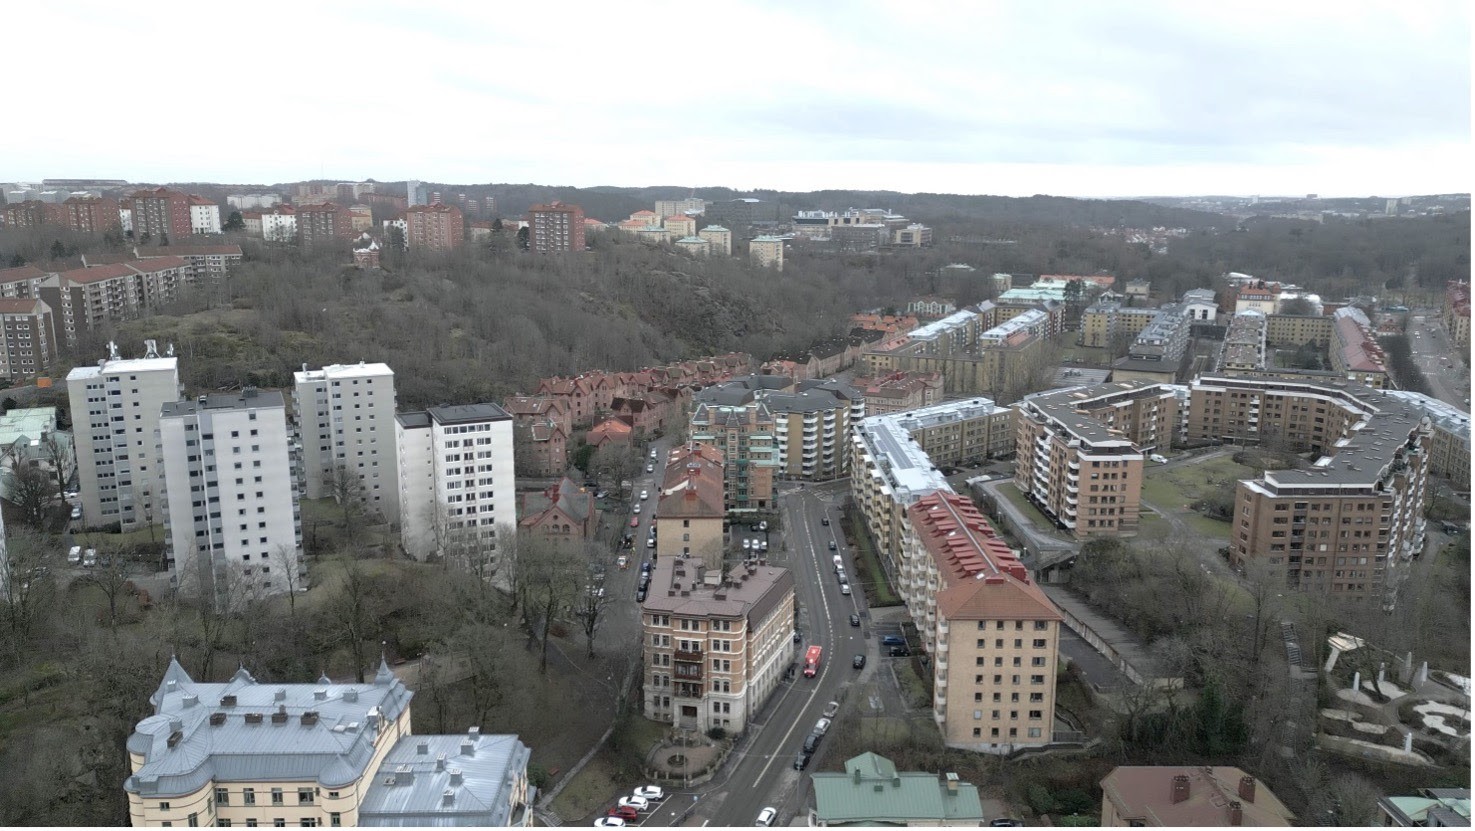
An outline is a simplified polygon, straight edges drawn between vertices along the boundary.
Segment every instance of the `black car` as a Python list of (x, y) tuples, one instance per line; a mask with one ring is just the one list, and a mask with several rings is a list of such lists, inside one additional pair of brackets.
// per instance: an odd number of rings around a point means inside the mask
[(643, 603), (646, 598), (647, 592), (643, 587), (637, 590), (635, 598), (638, 603)]
[(908, 656), (911, 654), (908, 648), (904, 646), (895, 646), (890, 648), (889, 653), (890, 657), (903, 657)]
[(793, 643), (802, 643), (802, 633), (796, 630), (792, 637)]
[(858, 627), (861, 625), (860, 616), (857, 614), (851, 614), (849, 617), (850, 625), (854, 627)]
[(822, 737), (819, 733), (811, 733), (805, 739), (802, 752), (808, 754), (814, 753)]
[(852, 664), (854, 668), (859, 669), (865, 668), (866, 658), (864, 654), (856, 654), (853, 659)]
[(801, 750), (797, 753), (793, 763), (794, 770), (802, 770), (806, 768), (813, 754)]
[(831, 540), (828, 544), (828, 549), (832, 551), (837, 550), (837, 545), (835, 541)]
[(830, 526), (830, 521), (828, 517), (822, 517), (821, 522), (822, 526)]

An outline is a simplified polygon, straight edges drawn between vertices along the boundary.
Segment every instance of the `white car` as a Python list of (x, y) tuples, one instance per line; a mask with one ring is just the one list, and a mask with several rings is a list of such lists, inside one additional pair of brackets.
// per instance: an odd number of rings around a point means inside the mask
[(744, 551), (749, 551), (752, 547), (752, 540), (744, 538), (742, 542), (742, 547)]
[(638, 796), (621, 797), (617, 804), (621, 807), (629, 807), (641, 812), (647, 811), (649, 807), (648, 799)]
[(646, 467), (645, 472), (649, 474), (654, 472), (654, 465), (649, 463)]
[(771, 806), (763, 808), (755, 821), (755, 825), (761, 827), (768, 827), (772, 825), (776, 818), (777, 810)]
[(641, 514), (642, 504), (638, 502), (633, 505), (632, 510), (632, 514), (637, 515)]
[(826, 734), (832, 722), (830, 718), (822, 718), (817, 721), (812, 732), (822, 736)]
[(633, 795), (650, 801), (661, 801), (664, 797), (664, 793), (662, 788), (658, 786), (646, 785), (634, 789)]
[(71, 511), (71, 519), (81, 519), (83, 512), (82, 506), (78, 505), (73, 507)]
[(658, 459), (658, 452), (656, 449), (652, 449), (649, 456), (652, 461)]
[(648, 490), (641, 490), (639, 497), (639, 501), (644, 502), (648, 497)]
[(841, 587), (841, 594), (845, 596), (850, 596), (852, 593), (851, 586), (847, 583), (842, 583), (840, 589)]
[(69, 565), (80, 565), (82, 558), (82, 547), (74, 545), (70, 549), (67, 555), (67, 561)]
[(838, 712), (841, 704), (837, 701), (831, 701), (826, 706), (824, 713), (824, 717), (827, 719), (833, 719)]
[(593, 824), (594, 827), (626, 827), (625, 821), (618, 817), (607, 816), (596, 819)]

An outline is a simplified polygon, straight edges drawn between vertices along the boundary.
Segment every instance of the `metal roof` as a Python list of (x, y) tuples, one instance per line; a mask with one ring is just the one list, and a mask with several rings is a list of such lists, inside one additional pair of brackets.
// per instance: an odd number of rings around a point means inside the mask
[(823, 824), (936, 824), (968, 820), (983, 821), (983, 810), (976, 785), (958, 780), (951, 782), (937, 774), (922, 772), (898, 772), (890, 761), (874, 753), (865, 753), (846, 761), (846, 773), (817, 773), (811, 775), (815, 795), (816, 817)]
[(388, 751), (359, 808), (359, 825), (366, 827), (495, 827), (511, 825), (513, 811), (528, 802), (526, 772), (531, 750), (514, 735), (482, 735), (477, 731), (460, 735), (404, 736)]

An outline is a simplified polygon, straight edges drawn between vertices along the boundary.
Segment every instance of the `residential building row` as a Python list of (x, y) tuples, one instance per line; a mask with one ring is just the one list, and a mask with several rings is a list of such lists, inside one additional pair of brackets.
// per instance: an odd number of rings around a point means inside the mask
[(884, 333), (874, 329), (855, 327), (846, 335), (823, 338), (799, 352), (777, 355), (760, 367), (759, 372), (766, 375), (783, 375), (795, 381), (819, 379), (835, 374), (854, 365), (869, 345), (884, 338)]
[(958, 396), (989, 395), (1002, 398), (1027, 388), (1029, 379), (1044, 367), (1048, 354), (1048, 339), (1060, 326), (1059, 307), (1009, 305), (986, 302), (976, 307), (965, 309), (901, 335), (886, 338), (867, 347), (862, 355), (868, 375), (918, 371), (940, 373), (945, 380), (945, 394)]
[(123, 783), (131, 825), (141, 827), (384, 827), (423, 826), (484, 827), (531, 825), (536, 789), (528, 779), (529, 748), (514, 735), (484, 735), (474, 726), (462, 735), (416, 735), (411, 727), (413, 694), (382, 661), (370, 684), (335, 683), (325, 676), (310, 684), (260, 683), (243, 667), (224, 683), (197, 682), (172, 658), (158, 687), (149, 698), (152, 713), (138, 722), (126, 743), (130, 773)]
[(1378, 344), (1369, 319), (1359, 308), (1349, 306), (1338, 309), (1332, 315), (1332, 342), (1329, 347), (1329, 356), (1332, 369), (1352, 382), (1374, 388), (1383, 388), (1391, 385), (1382, 348)]
[(1220, 356), (1219, 369), (1226, 373), (1263, 371), (1267, 365), (1267, 351), (1268, 317), (1262, 313), (1251, 310), (1232, 316), (1228, 325)]
[[(701, 440), (717, 431), (726, 411), (745, 410), (755, 413), (754, 423), (770, 423), (774, 441), (772, 459), (775, 474), (784, 478), (821, 480), (844, 477), (849, 469), (849, 457), (842, 447), (851, 425), (864, 417), (864, 397), (854, 388), (839, 380), (794, 382), (785, 376), (753, 375), (733, 379), (697, 392), (694, 397), (690, 426), (693, 437)], [(741, 450), (740, 439), (736, 448), (729, 441), (723, 449), (729, 452)]]
[(894, 372), (882, 376), (853, 378), (851, 384), (864, 396), (866, 416), (887, 414), (928, 407), (941, 401), (944, 382), (940, 372)]
[(1451, 281), (1446, 286), (1441, 316), (1452, 343), (1456, 346), (1468, 349), (1471, 343), (1470, 336), (1470, 286), (1469, 282)]
[(585, 220), (583, 210), (578, 206), (555, 201), (548, 204), (535, 205), (529, 208), (527, 218), (529, 233), (528, 239), (529, 251), (536, 254), (546, 254), (580, 252), (585, 251)]
[(1185, 303), (1171, 303), (1159, 308), (1147, 326), (1139, 332), (1128, 349), (1126, 356), (1113, 363), (1113, 380), (1139, 380), (1173, 383), (1188, 347), (1193, 320), (1189, 316), (1189, 309)]

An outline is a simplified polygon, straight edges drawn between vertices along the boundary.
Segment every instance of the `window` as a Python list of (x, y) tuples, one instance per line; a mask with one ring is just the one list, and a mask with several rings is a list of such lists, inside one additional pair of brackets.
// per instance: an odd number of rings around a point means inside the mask
[(159, 810), (166, 811), (170, 810), (170, 802), (159, 802)]
[(298, 788), (299, 805), (310, 805), (314, 803), (314, 789), (310, 788)]
[(198, 813), (189, 813), (187, 823), (189, 827), (199, 827), (198, 817)]
[(273, 827), (286, 827), (285, 819), (281, 818), (274, 818), (273, 821)]
[(216, 823), (217, 827), (231, 827), (232, 821), (228, 819), (218, 819)]
[(279, 788), (271, 788), (271, 804), (275, 806), (279, 806), (284, 804), (284, 796), (283, 789)]
[(245, 788), (243, 791), (243, 804), (248, 805), (254, 805), (256, 804), (254, 788)]
[(248, 818), (246, 821), (246, 827), (253, 828), (257, 827), (257, 820), (253, 818)]
[(338, 812), (332, 812), (329, 814), (330, 824), (331, 827), (341, 827), (341, 814)]
[(308, 818), (303, 818), (300, 823), (300, 827), (317, 827), (319, 821), (314, 817), (310, 817)]

